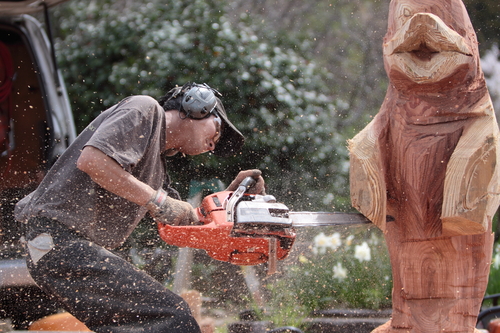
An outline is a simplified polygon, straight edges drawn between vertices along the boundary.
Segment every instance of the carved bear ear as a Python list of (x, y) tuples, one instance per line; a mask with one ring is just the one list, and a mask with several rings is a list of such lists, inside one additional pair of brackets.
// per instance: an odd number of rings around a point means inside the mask
[(351, 140), (349, 140), (350, 164), (350, 185), (352, 206), (365, 216), (384, 232), (386, 228), (386, 186), (384, 176), (384, 168), (381, 158), (382, 154), (379, 148), (379, 137), (373, 129), (375, 122), (381, 120), (377, 116), (370, 124)]

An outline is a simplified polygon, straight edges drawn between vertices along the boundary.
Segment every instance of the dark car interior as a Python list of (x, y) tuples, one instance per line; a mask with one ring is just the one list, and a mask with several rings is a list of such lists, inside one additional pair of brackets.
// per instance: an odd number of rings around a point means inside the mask
[[(20, 240), (22, 234), (22, 225), (14, 220), (13, 212), (16, 202), (36, 188), (43, 177), (48, 165), (47, 160), (49, 145), (49, 132), (42, 80), (37, 67), (28, 41), (20, 30), (13, 26), (0, 24), (0, 259), (7, 260), (22, 258), (23, 250)], [(0, 301), (0, 318), (10, 318), (13, 329), (26, 329), (31, 321), (57, 311), (57, 306), (48, 300), (38, 287), (32, 285), (2, 287)]]

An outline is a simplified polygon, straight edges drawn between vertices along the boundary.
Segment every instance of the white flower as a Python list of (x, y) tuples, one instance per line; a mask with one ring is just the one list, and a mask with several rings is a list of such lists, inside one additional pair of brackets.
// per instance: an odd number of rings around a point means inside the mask
[(336, 250), (341, 244), (342, 243), (340, 233), (337, 232), (333, 234), (328, 238), (329, 242), (328, 246), (333, 250)]
[(360, 245), (356, 245), (355, 248), (355, 255), (354, 253), (355, 258), (359, 260), (361, 262), (366, 261), (370, 261), (371, 259), (371, 252), (370, 248), (366, 242), (364, 242)]
[(344, 280), (347, 276), (347, 270), (341, 266), (343, 265), (339, 262), (333, 267), (333, 277), (339, 280), (340, 281)]
[(314, 239), (314, 243), (316, 247), (325, 247), (328, 242), (327, 236), (322, 232), (317, 235), (316, 235)]
[(346, 239), (346, 246), (351, 246), (352, 244), (353, 238), (354, 240), (354, 235), (349, 235)]
[(307, 263), (310, 261), (305, 256), (301, 254), (300, 256), (299, 254), (298, 260), (299, 258), (299, 262), (305, 264), (303, 263)]
[(500, 266), (500, 254), (498, 253), (497, 252), (493, 258), (492, 263), (492, 264), (495, 269), (498, 269)]
[(334, 252), (342, 243), (341, 236), (338, 232), (333, 234), (330, 236), (325, 235), (322, 231), (314, 238), (314, 242), (313, 253), (316, 254), (322, 254), (326, 253), (327, 248), (331, 248)]
[(379, 238), (374, 234), (376, 233), (372, 233), (369, 242), (372, 245), (378, 245), (379, 241)]
[(326, 252), (326, 248), (329, 244), (329, 237), (328, 237), (322, 232), (315, 236), (314, 241), (313, 253), (317, 254), (318, 253), (323, 254)]
[(331, 204), (332, 200), (333, 202), (334, 196), (332, 193), (327, 193), (325, 197), (324, 197), (322, 201), (323, 203), (323, 204), (327, 205)]

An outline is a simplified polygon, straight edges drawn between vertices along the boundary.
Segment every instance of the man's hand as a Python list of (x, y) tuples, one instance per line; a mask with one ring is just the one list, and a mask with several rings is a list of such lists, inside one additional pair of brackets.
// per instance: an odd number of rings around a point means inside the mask
[(250, 169), (252, 170), (247, 170), (239, 172), (237, 176), (227, 188), (226, 191), (235, 191), (238, 187), (241, 182), (247, 177), (252, 177), (256, 180), (256, 184), (249, 189), (247, 193), (252, 194), (256, 194), (265, 195), (265, 182), (262, 176), (261, 177), (262, 172), (257, 169)]
[(152, 217), (158, 222), (175, 226), (184, 225), (198, 224), (199, 220), (193, 208), (189, 203), (169, 197), (164, 189), (159, 189), (146, 205), (146, 207), (149, 211)]

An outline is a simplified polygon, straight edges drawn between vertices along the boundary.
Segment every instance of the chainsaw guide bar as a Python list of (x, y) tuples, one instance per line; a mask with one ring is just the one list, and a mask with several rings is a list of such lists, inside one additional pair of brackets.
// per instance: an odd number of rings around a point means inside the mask
[(361, 214), (357, 213), (324, 212), (312, 212), (303, 211), (299, 212), (289, 212), (288, 214), (292, 222), (292, 227), (303, 227), (326, 226), (338, 226), (343, 225), (364, 224), (371, 223), (371, 221)]

